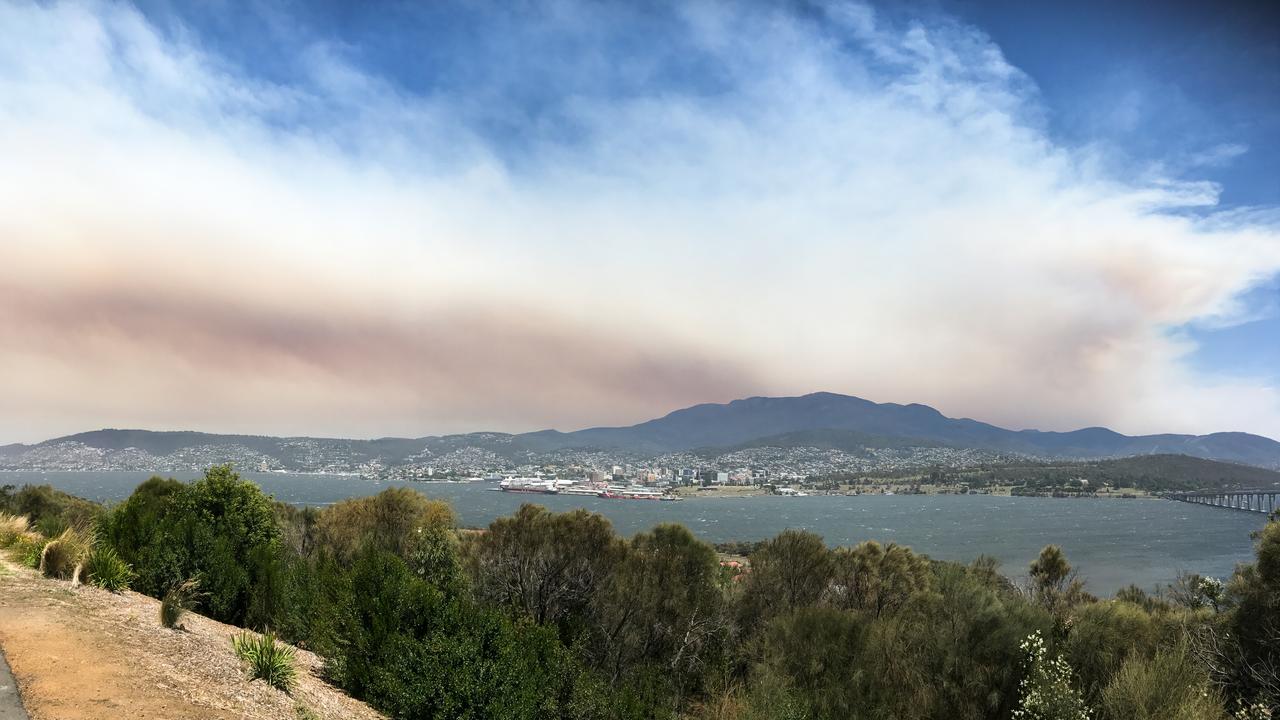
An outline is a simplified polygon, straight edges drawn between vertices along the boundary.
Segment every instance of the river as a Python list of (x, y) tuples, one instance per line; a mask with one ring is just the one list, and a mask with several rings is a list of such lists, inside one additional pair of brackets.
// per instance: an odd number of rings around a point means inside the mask
[[(423, 483), (370, 480), (353, 476), (245, 472), (242, 476), (252, 479), (279, 500), (298, 505), (326, 505), (345, 498), (373, 494), (389, 486), (406, 486), (451, 503), (463, 526), (482, 526), (514, 511), (524, 502), (536, 502), (558, 512), (581, 506), (607, 516), (619, 533), (629, 536), (663, 522), (682, 523), (708, 542), (767, 539), (788, 527), (818, 532), (830, 545), (848, 545), (869, 539), (905, 545), (936, 558), (966, 562), (983, 553), (999, 559), (1006, 574), (1018, 578), (1045, 544), (1060, 544), (1093, 593), (1108, 594), (1131, 583), (1147, 589), (1171, 582), (1182, 571), (1226, 578), (1237, 563), (1252, 561), (1251, 534), (1265, 523), (1262, 515), (1153, 499), (1071, 499), (933, 495), (694, 498), (679, 503), (615, 500), (578, 496), (525, 495), (496, 492), (492, 483)], [(77, 496), (107, 502), (123, 500), (150, 472), (0, 472), (0, 485), (47, 484)], [(200, 476), (196, 472), (163, 473), (186, 481)]]

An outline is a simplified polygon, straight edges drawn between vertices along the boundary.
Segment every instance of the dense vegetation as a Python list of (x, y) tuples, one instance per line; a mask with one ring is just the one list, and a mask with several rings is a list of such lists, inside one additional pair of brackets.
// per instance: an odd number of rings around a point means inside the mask
[[(264, 632), (324, 655), (332, 682), (397, 718), (681, 718), (692, 720), (835, 718), (1178, 718), (1186, 720), (1265, 717), (1280, 705), (1280, 522), (1272, 522), (1258, 535), (1258, 559), (1225, 583), (1191, 576), (1155, 594), (1131, 587), (1104, 601), (1090, 595), (1058, 547), (1047, 547), (1031, 565), (1027, 583), (1016, 586), (986, 557), (967, 565), (937, 562), (900, 546), (874, 543), (831, 549), (812, 533), (787, 531), (767, 541), (732, 548), (749, 554), (749, 569), (721, 561), (715, 550), (678, 525), (661, 525), (625, 540), (602, 517), (581, 510), (558, 514), (530, 505), (478, 532), (459, 531), (449, 506), (400, 487), (319, 510), (279, 505), (224, 466), (191, 485), (156, 478), (143, 483), (127, 501), (105, 510), (41, 487), (0, 494), (0, 512), (30, 515), (33, 527), (74, 528), (93, 536), (103, 566), (127, 565), (134, 588), (160, 598), (195, 581), (202, 613)], [(30, 535), (24, 525), (0, 541), (17, 545)]]

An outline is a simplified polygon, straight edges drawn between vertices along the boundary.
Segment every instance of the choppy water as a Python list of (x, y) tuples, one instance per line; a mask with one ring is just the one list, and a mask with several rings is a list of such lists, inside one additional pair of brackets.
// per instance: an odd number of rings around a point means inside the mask
[[(1147, 589), (1172, 581), (1180, 570), (1226, 578), (1238, 562), (1252, 561), (1251, 532), (1263, 526), (1263, 515), (1157, 500), (1018, 498), (985, 496), (911, 496), (696, 498), (677, 503), (612, 500), (578, 496), (519, 495), (492, 491), (493, 484), (378, 482), (349, 476), (242, 473), (280, 500), (295, 504), (326, 505), (348, 497), (368, 495), (394, 485), (413, 487), (432, 497), (450, 501), (463, 525), (482, 526), (497, 517), (513, 513), (523, 502), (536, 502), (558, 512), (580, 506), (607, 516), (621, 534), (630, 535), (663, 522), (682, 523), (708, 542), (764, 539), (790, 527), (819, 532), (831, 545), (847, 545), (870, 539), (906, 545), (936, 558), (966, 562), (983, 553), (1000, 559), (1007, 574), (1019, 576), (1044, 544), (1060, 543), (1093, 592), (1107, 594), (1132, 582)], [(0, 484), (46, 483), (75, 495), (107, 502), (124, 499), (150, 473), (130, 472), (0, 472)], [(167, 474), (187, 481), (199, 476), (198, 472)]]

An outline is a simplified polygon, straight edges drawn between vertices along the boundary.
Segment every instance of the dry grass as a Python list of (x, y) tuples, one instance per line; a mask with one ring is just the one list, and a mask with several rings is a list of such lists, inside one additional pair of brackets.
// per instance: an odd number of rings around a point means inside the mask
[(25, 516), (17, 516), (4, 513), (0, 513), (0, 548), (8, 548), (29, 532), (29, 519)]
[(48, 542), (43, 548), (38, 568), (45, 576), (62, 579), (77, 579), (81, 566), (88, 556), (92, 546), (92, 539), (88, 534), (68, 527), (56, 538)]
[(197, 605), (200, 596), (198, 580), (193, 578), (179, 583), (166, 592), (159, 607), (159, 615), (161, 624), (167, 628), (175, 628), (183, 615)]

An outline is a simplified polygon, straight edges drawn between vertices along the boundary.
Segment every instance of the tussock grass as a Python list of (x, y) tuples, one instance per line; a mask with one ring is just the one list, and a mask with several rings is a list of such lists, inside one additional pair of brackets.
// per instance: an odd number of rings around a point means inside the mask
[(282, 691), (289, 692), (295, 680), (296, 672), (294, 665), (295, 652), (292, 647), (278, 642), (270, 632), (260, 635), (248, 631), (244, 631), (232, 638), (232, 645), (236, 654), (247, 666), (248, 672), (253, 679), (260, 679)]
[(198, 580), (193, 578), (179, 583), (166, 592), (162, 599), (159, 612), (161, 625), (170, 629), (176, 627), (183, 614), (197, 605), (200, 596)]
[(17, 516), (4, 513), (0, 513), (0, 548), (10, 548), (29, 532), (29, 522), (27, 516)]
[(85, 572), (89, 583), (112, 592), (120, 592), (128, 589), (134, 575), (131, 566), (122, 560), (113, 548), (104, 544), (99, 544), (92, 549), (85, 562)]
[(63, 579), (73, 579), (77, 574), (78, 569), (88, 556), (92, 544), (89, 535), (68, 527), (54, 539), (44, 545), (38, 568), (45, 576)]

